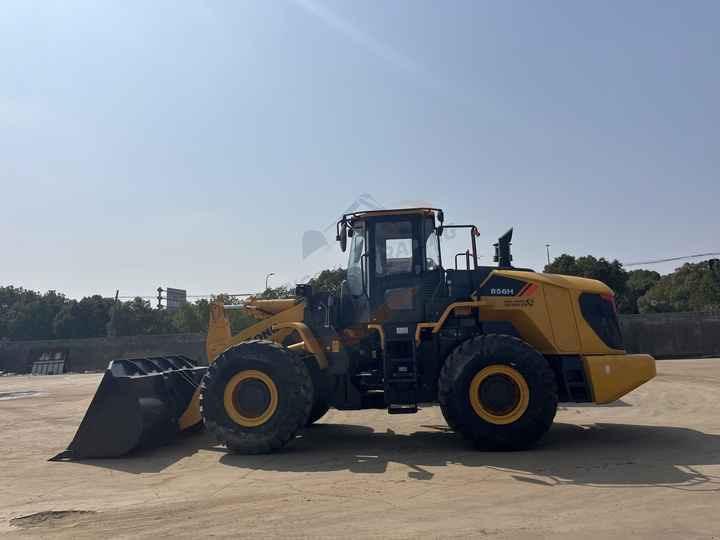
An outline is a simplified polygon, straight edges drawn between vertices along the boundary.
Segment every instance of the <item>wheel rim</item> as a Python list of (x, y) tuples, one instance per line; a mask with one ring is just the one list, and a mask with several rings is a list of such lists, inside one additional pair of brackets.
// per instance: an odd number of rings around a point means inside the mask
[(266, 374), (257, 370), (245, 370), (237, 373), (227, 383), (224, 393), (224, 408), (229, 417), (238, 424), (244, 427), (256, 427), (264, 424), (273, 416), (277, 409), (278, 401), (278, 390), (272, 379)]
[(475, 375), (470, 383), (469, 392), (470, 403), (476, 414), (484, 420), (491, 423), (500, 425), (512, 423), (519, 419), (527, 409), (529, 402), (529, 388), (523, 375), (513, 368), (506, 365), (495, 364), (484, 368)]

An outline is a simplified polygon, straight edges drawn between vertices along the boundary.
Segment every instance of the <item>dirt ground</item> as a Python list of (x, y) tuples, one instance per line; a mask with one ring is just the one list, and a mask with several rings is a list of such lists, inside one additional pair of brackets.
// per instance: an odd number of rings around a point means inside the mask
[(597, 538), (720, 538), (720, 360), (659, 361), (659, 377), (611, 406), (563, 406), (552, 429), (537, 450), (509, 453), (476, 451), (447, 429), (438, 408), (429, 406), (416, 415), (387, 415), (384, 411), (332, 412), (281, 453), (265, 456), (235, 456), (227, 454), (204, 433), (183, 438), (176, 444), (122, 459), (68, 463), (46, 461), (69, 443), (99, 382), (100, 375), (0, 377), (0, 534), (9, 538), (36, 537), (83, 538), (97, 537), (216, 536), (288, 537), (456, 537), (586, 539)]

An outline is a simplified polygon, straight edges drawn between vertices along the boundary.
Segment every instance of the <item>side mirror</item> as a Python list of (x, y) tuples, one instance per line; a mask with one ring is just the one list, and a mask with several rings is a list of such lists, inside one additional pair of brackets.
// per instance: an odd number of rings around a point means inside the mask
[(347, 225), (343, 222), (341, 226), (340, 232), (335, 239), (340, 242), (341, 252), (345, 252), (347, 248), (347, 240), (348, 236)]
[(444, 221), (444, 212), (441, 210), (440, 209), (437, 213), (437, 218), (440, 224), (442, 224)]

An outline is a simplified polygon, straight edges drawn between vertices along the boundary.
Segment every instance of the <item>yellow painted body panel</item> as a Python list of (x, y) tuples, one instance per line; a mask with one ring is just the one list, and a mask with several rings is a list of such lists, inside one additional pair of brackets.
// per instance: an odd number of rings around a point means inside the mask
[(206, 338), (206, 351), (208, 362), (211, 363), (227, 348), (227, 344), (232, 340), (232, 334), (229, 321), (227, 318), (222, 304), (214, 302), (210, 304), (208, 332)]
[(593, 401), (599, 404), (613, 402), (656, 376), (656, 367), (654, 358), (646, 354), (631, 354), (629, 355), (609, 355), (587, 356), (583, 358), (586, 373), (589, 379), (593, 395)]
[(382, 325), (378, 324), (368, 324), (367, 327), (370, 330), (377, 331), (380, 337), (381, 343), (381, 349), (384, 350), (385, 348), (385, 335), (384, 330)]
[(299, 302), (294, 298), (272, 299), (257, 299), (253, 297), (244, 302), (244, 310), (255, 318), (262, 320), (277, 314), (291, 308)]
[[(305, 303), (296, 299), (289, 299), (280, 301), (266, 301), (274, 303), (263, 305), (256, 301), (257, 311), (263, 313), (263, 318), (257, 323), (245, 329), (233, 336), (223, 306), (217, 303), (211, 304), (209, 325), (206, 345), (208, 362), (212, 363), (219, 355), (232, 346), (247, 340), (262, 337), (280, 342), (295, 329), (281, 326), (284, 323), (302, 322), (304, 318)], [(271, 314), (271, 310), (278, 309), (282, 306), (286, 308)], [(273, 330), (274, 325), (279, 325), (278, 331)]]
[(284, 322), (275, 324), (271, 327), (274, 331), (289, 330), (288, 336), (293, 331), (297, 331), (302, 341), (303, 349), (315, 355), (320, 369), (326, 369), (328, 366), (327, 358), (325, 352), (308, 326), (302, 322)]
[(536, 349), (545, 354), (555, 354), (559, 351), (555, 343), (545, 301), (541, 294), (538, 294), (538, 298), (530, 300), (524, 300), (511, 297), (482, 297), (479, 317), (481, 321), (507, 321), (511, 322), (522, 338)]
[(187, 429), (199, 424), (202, 420), (200, 409), (200, 387), (198, 386), (195, 391), (191, 400), (187, 408), (181, 416), (178, 422), (179, 428), (181, 430)]
[(493, 274), (521, 280), (536, 285), (534, 292), (529, 296), (517, 297), (506, 297), (484, 296), (477, 299), (489, 304), (480, 311), (480, 319), (484, 321), (494, 321), (503, 320), (512, 322), (525, 341), (544, 354), (581, 354), (586, 355), (623, 353), (623, 350), (610, 348), (599, 338), (582, 316), (579, 309), (579, 297), (583, 292), (613, 295), (612, 289), (600, 281), (578, 277), (509, 270), (497, 270)]
[(547, 306), (548, 312), (552, 314), (549, 320), (553, 335), (555, 345), (559, 352), (568, 352), (577, 351), (580, 347), (580, 341), (575, 313), (573, 308), (570, 291), (554, 285), (544, 284), (542, 288), (544, 299)]

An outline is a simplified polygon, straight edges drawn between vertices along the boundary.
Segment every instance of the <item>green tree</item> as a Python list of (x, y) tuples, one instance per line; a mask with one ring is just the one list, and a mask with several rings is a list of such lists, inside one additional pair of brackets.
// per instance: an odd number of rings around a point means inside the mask
[[(109, 321), (113, 318), (115, 335), (121, 336), (186, 332), (207, 332), (209, 317), (209, 302), (218, 299), (224, 304), (240, 304), (244, 299), (221, 294), (211, 299), (185, 304), (173, 312), (154, 309), (149, 301), (139, 298), (126, 302), (118, 302), (96, 295), (84, 298), (78, 301), (69, 299), (51, 290), (44, 294), (11, 286), (0, 287), (0, 337), (16, 340), (95, 337), (107, 335)], [(337, 268), (324, 270), (309, 281), (314, 291), (339, 294), (341, 281), (347, 276), (345, 270)], [(237, 332), (255, 323), (256, 319), (243, 310), (226, 310), (233, 332)], [(286, 285), (267, 289), (256, 296), (262, 299), (275, 299), (292, 297), (294, 293)]]
[(290, 289), (286, 286), (280, 286), (276, 287), (271, 287), (266, 289), (262, 292), (256, 295), (257, 298), (264, 299), (272, 299), (287, 298), (292, 296)]
[(175, 333), (176, 331), (173, 325), (171, 314), (164, 310), (157, 310), (152, 308), (150, 302), (141, 298), (136, 298), (131, 301), (120, 304), (116, 309), (116, 328), (118, 336), (143, 335)]
[(62, 295), (58, 294), (54, 291), (49, 291), (43, 295), (32, 291), (25, 291), (21, 289), (14, 289), (17, 293), (14, 304), (9, 304), (3, 309), (5, 313), (4, 320), (4, 336), (16, 340), (49, 339), (54, 338), (53, 323), (56, 316), (68, 300)]
[(656, 312), (707, 311), (720, 309), (720, 264), (715, 260), (696, 263), (686, 263), (671, 274), (661, 277), (638, 302), (639, 309), (641, 313)]
[[(230, 309), (225, 311), (227, 317), (230, 323), (231, 329), (234, 334), (256, 323), (256, 319), (250, 315), (244, 310), (234, 310)], [(216, 297), (212, 297), (212, 301), (219, 300), (226, 305), (239, 305), (244, 302), (244, 298), (229, 296), (221, 294)], [(208, 307), (208, 321), (209, 319), (209, 305)], [(272, 298), (283, 297), (281, 296), (276, 296)], [(277, 291), (278, 288), (273, 290)]]
[[(312, 288), (314, 292), (326, 292), (334, 294), (339, 294), (342, 281), (346, 279), (346, 270), (342, 268), (336, 268), (334, 269), (327, 269), (322, 271), (307, 282)], [(283, 285), (276, 287), (271, 287), (256, 295), (257, 298), (264, 299), (271, 299), (288, 298), (294, 296), (294, 291), (288, 285)]]
[(660, 273), (650, 270), (640, 269), (628, 272), (628, 279), (626, 285), (626, 290), (625, 295), (629, 308), (627, 313), (639, 313), (638, 301), (661, 279)]
[(338, 268), (334, 269), (327, 269), (322, 271), (308, 282), (311, 285), (314, 292), (326, 292), (339, 295), (342, 281), (346, 279), (347, 271), (342, 268)]
[(101, 337), (106, 335), (106, 326), (110, 318), (110, 310), (114, 300), (95, 295), (91, 297), (86, 297), (79, 301), (72, 300), (65, 303), (53, 320), (53, 335), (57, 338), (78, 338)]
[(10, 286), (0, 287), (0, 337), (11, 338), (15, 328), (19, 310), (24, 305), (39, 299), (40, 295), (36, 292)]
[(553, 262), (544, 267), (544, 272), (549, 273), (567, 275), (579, 275), (579, 270), (576, 257), (567, 254), (563, 254), (554, 259)]
[(176, 331), (182, 333), (202, 333), (207, 331), (208, 323), (208, 311), (209, 309), (207, 300), (202, 299), (193, 303), (186, 303), (181, 306), (171, 314), (173, 325)]

